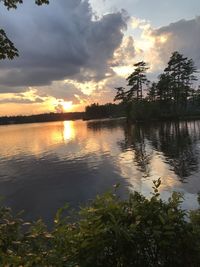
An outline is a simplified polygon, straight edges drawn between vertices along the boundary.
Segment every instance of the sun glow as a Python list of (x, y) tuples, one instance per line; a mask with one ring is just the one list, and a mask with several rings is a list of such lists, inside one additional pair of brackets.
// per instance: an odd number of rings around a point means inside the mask
[(133, 66), (118, 66), (116, 67), (112, 67), (113, 71), (118, 75), (122, 77), (126, 77), (132, 73), (134, 69)]
[(73, 103), (72, 101), (63, 101), (61, 104), (63, 108), (63, 111), (68, 111), (72, 109)]

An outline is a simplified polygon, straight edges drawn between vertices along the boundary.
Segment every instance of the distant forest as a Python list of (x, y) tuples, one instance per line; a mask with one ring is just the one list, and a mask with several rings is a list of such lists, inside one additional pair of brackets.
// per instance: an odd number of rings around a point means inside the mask
[(126, 116), (126, 105), (123, 103), (116, 104), (108, 103), (104, 105), (101, 105), (97, 103), (93, 103), (85, 108), (85, 119), (95, 119), (108, 118), (113, 117), (111, 118), (120, 117)]
[(79, 112), (57, 113), (49, 113), (34, 115), (29, 115), (25, 116), (21, 115), (17, 116), (8, 116), (0, 117), (0, 125), (16, 124), (31, 123), (43, 122), (58, 121), (73, 120), (77, 120), (81, 119), (84, 120), (97, 119), (108, 118), (112, 117), (113, 118), (117, 117), (126, 116), (125, 109), (125, 107), (123, 103), (115, 104), (109, 103), (104, 105), (100, 105), (97, 103), (95, 103), (88, 106), (85, 108), (85, 112)]
[(42, 122), (57, 121), (72, 120), (83, 119), (84, 115), (84, 112), (70, 112), (68, 113), (50, 113), (34, 115), (26, 116), (8, 116), (0, 117), (0, 125), (14, 124), (31, 123)]

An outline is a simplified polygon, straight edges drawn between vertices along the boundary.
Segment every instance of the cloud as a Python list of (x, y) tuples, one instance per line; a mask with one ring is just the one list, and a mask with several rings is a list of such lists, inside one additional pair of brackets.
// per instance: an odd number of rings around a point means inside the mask
[(11, 87), (7, 85), (0, 85), (0, 96), (1, 94), (10, 93), (15, 93), (13, 94), (17, 93), (21, 93), (27, 91), (27, 87)]
[(81, 91), (81, 88), (78, 87), (79, 83), (74, 83), (73, 80), (68, 80), (66, 81), (55, 81), (50, 85), (45, 86), (41, 86), (37, 87), (37, 94), (41, 97), (48, 97), (50, 96), (55, 98), (56, 99), (61, 99), (65, 101), (71, 101), (74, 103), (72, 104), (77, 104), (80, 102), (77, 97), (78, 96), (82, 99), (86, 98), (88, 96)]
[(39, 96), (37, 90), (30, 88), (27, 91), (19, 93), (11, 93), (1, 94), (0, 104), (6, 104), (4, 103), (10, 104), (8, 103), (21, 104), (40, 104), (45, 102), (46, 99), (47, 101), (47, 96), (42, 96), (44, 97)]
[(97, 83), (91, 95), (89, 96), (88, 97), (88, 104), (93, 103), (97, 103), (104, 104), (109, 102), (113, 102), (116, 92), (115, 88), (121, 86), (126, 87), (126, 81), (124, 78), (117, 75), (110, 77), (101, 82)]
[(105, 78), (108, 74), (112, 75), (113, 71), (108, 64), (113, 57), (113, 53), (121, 44), (123, 37), (123, 30), (126, 29), (125, 12), (119, 12), (107, 14), (96, 20), (93, 19), (93, 11), (88, 1), (74, 0), (58, 0), (52, 2), (47, 6), (37, 7), (30, 3), (26, 3), (16, 10), (8, 12), (4, 9), (1, 10), (0, 22), (19, 50), (20, 57), (12, 61), (3, 61), (0, 68), (0, 84), (3, 86), (13, 87), (50, 85), (52, 82), (69, 78), (81, 81), (84, 80), (100, 80)]
[(200, 48), (200, 15), (194, 19), (190, 20), (181, 20), (174, 23), (169, 24), (168, 26), (162, 27), (151, 32), (151, 36), (155, 38), (155, 50), (157, 51), (160, 58), (166, 64), (170, 56), (173, 51), (178, 51), (188, 57), (193, 59), (196, 65), (200, 68), (200, 52), (199, 54)]
[(132, 36), (127, 36), (125, 37), (124, 37), (120, 47), (115, 51), (114, 56), (113, 65), (114, 67), (119, 66), (126, 66), (131, 64), (131, 65), (133, 64), (133, 60), (136, 54), (134, 42), (134, 40)]
[(37, 98), (33, 100), (21, 98), (10, 98), (0, 99), (0, 104), (9, 103), (25, 104), (39, 103), (43, 103), (44, 101), (44, 100), (38, 97), (39, 98)]

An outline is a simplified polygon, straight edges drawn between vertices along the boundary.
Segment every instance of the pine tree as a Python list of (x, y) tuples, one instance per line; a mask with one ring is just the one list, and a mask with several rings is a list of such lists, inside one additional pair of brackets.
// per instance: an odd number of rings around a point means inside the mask
[(164, 103), (166, 104), (172, 101), (173, 97), (172, 90), (172, 80), (170, 76), (168, 74), (164, 73), (159, 76), (159, 80), (157, 84), (157, 97), (159, 101)]
[(155, 82), (153, 82), (149, 88), (148, 94), (147, 95), (147, 99), (151, 102), (153, 102), (157, 100), (157, 96), (158, 90), (157, 83)]
[(172, 91), (170, 92), (172, 93), (171, 98), (174, 102), (175, 106), (179, 109), (181, 107), (186, 107), (187, 105), (187, 100), (189, 96), (191, 86), (193, 82), (196, 78), (195, 74), (197, 71), (195, 66), (193, 60), (183, 56), (183, 55), (176, 51), (175, 50), (170, 58), (167, 68), (165, 68), (164, 72), (169, 78), (170, 76), (170, 83), (169, 87), (170, 87)]
[(143, 97), (143, 85), (148, 84), (149, 81), (148, 80), (146, 76), (146, 72), (148, 69), (148, 68), (147, 64), (143, 61), (134, 64), (135, 69), (133, 73), (132, 74), (128, 76), (127, 80), (128, 82), (128, 86), (132, 87), (126, 92), (126, 94), (128, 99), (137, 100), (141, 100)]
[(122, 102), (127, 102), (126, 99), (126, 95), (125, 88), (123, 87), (117, 87), (113, 89), (117, 90), (116, 97), (115, 95), (114, 101), (118, 101), (118, 100)]

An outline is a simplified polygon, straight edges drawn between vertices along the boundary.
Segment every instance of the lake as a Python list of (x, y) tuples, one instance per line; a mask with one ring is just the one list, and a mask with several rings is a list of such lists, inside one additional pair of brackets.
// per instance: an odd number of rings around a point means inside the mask
[(137, 190), (148, 196), (152, 190), (152, 181), (161, 177), (162, 181), (160, 189), (162, 198), (167, 199), (172, 191), (176, 190), (184, 193), (185, 199), (182, 207), (189, 209), (198, 207), (196, 199), (197, 194), (200, 190), (200, 121), (180, 122), (173, 122), (127, 125), (124, 119), (114, 120), (84, 121), (71, 121), (0, 126), (0, 194), (4, 199), (3, 203), (11, 207), (16, 211), (24, 210), (24, 217), (29, 220), (43, 218), (48, 224), (52, 219), (57, 209), (67, 203), (75, 209), (91, 200), (97, 195), (113, 188), (113, 185), (120, 183), (119, 193), (121, 197), (126, 197), (129, 191)]

